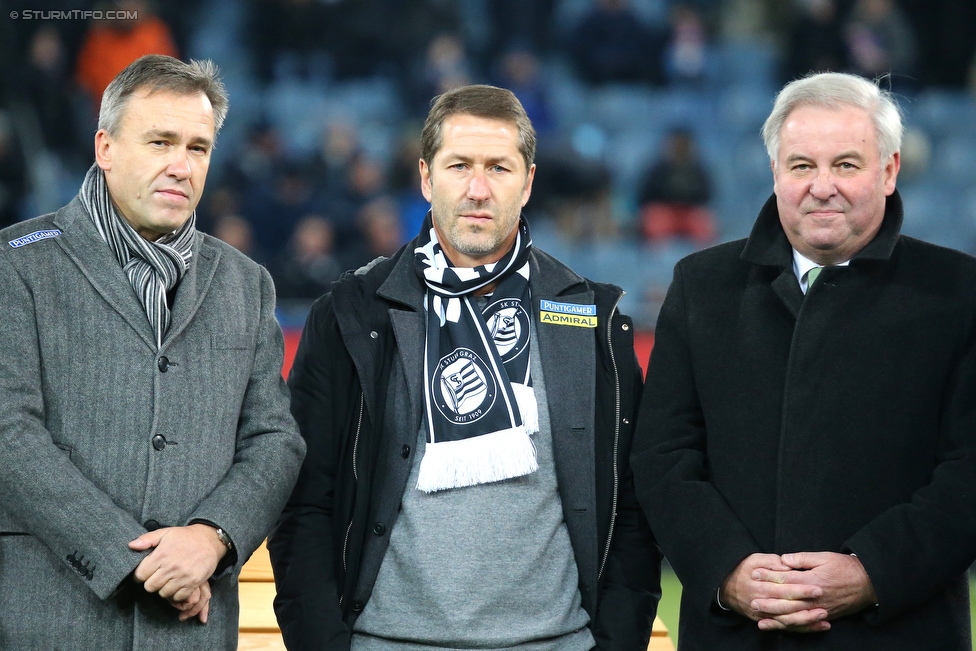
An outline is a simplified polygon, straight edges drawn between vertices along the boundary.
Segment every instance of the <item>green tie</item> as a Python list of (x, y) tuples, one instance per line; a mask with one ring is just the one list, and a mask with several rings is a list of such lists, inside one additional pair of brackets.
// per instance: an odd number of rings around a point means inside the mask
[(823, 268), (818, 266), (810, 269), (807, 273), (807, 291), (812, 287)]

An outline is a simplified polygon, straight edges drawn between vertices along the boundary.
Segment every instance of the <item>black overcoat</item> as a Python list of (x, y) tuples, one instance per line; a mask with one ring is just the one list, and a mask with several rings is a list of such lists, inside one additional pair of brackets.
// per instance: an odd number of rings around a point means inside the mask
[[(976, 259), (901, 235), (902, 205), (897, 192), (888, 199), (881, 232), (844, 267), (828, 267), (804, 297), (792, 268), (792, 251), (780, 224), (774, 196), (763, 208), (750, 238), (696, 253), (679, 262), (660, 317), (631, 458), (639, 496), (657, 538), (683, 584), (679, 638), (681, 649), (736, 651), (750, 649), (971, 650), (967, 572), (976, 554)], [(802, 551), (855, 552), (868, 572), (879, 600), (877, 606), (833, 622), (831, 631), (815, 634), (762, 632), (748, 619), (716, 608), (716, 589), (742, 559), (753, 552), (781, 554)]]

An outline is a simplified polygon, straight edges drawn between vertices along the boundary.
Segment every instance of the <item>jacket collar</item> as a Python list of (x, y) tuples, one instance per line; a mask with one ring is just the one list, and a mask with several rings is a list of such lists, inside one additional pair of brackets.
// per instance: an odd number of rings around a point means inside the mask
[[(423, 311), (424, 287), (415, 271), (413, 252), (416, 245), (416, 239), (401, 248), (392, 261), (393, 267), (390, 273), (377, 290), (377, 295), (388, 300), (408, 306), (417, 311)], [(584, 279), (564, 265), (560, 264), (552, 256), (533, 246), (530, 255), (530, 286), (534, 295), (541, 296), (557, 296), (575, 286), (584, 284)]]
[[(741, 255), (741, 259), (755, 264), (785, 268), (792, 268), (792, 248), (781, 225), (774, 194), (770, 196), (761, 210)], [(889, 259), (900, 236), (900, 231), (903, 221), (903, 204), (897, 188), (887, 199), (881, 228), (875, 238), (853, 256), (852, 262), (863, 260), (885, 260)]]

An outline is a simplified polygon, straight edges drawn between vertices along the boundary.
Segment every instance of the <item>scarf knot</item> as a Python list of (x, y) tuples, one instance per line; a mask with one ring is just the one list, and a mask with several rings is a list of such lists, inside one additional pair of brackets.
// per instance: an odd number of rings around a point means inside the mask
[(88, 172), (78, 195), (103, 239), (107, 243), (122, 267), (141, 303), (154, 330), (157, 348), (161, 348), (163, 339), (169, 326), (171, 314), (166, 294), (175, 287), (186, 273), (192, 256), (192, 244), (195, 232), (195, 211), (181, 228), (152, 242), (145, 239), (120, 215), (111, 199), (102, 169), (94, 163)]

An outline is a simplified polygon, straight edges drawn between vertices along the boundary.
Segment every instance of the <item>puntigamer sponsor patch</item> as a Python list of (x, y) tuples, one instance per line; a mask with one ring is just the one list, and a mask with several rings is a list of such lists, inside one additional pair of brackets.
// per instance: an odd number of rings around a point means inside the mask
[(589, 328), (597, 328), (596, 306), (556, 302), (543, 299), (540, 302), (540, 322), (544, 324), (550, 324)]
[(9, 245), (14, 248), (19, 248), (42, 240), (56, 237), (61, 234), (61, 230), (56, 229), (50, 230), (42, 230), (33, 232), (16, 239), (8, 242)]

